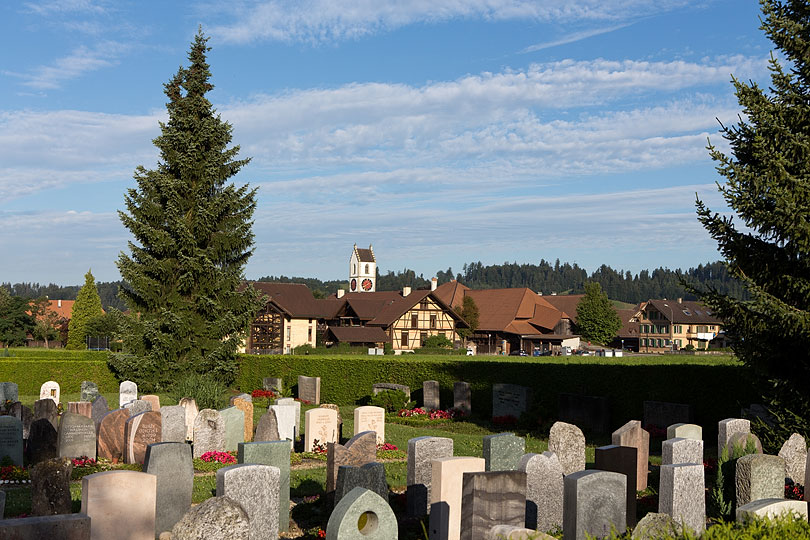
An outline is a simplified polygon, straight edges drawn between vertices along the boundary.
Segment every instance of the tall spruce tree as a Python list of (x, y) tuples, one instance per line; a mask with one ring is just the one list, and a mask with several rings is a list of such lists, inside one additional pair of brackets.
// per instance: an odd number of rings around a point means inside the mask
[(79, 291), (71, 311), (71, 316), (68, 325), (68, 338), (66, 347), (69, 349), (86, 349), (87, 326), (90, 321), (95, 318), (104, 314), (101, 302), (94, 278), (90, 270), (85, 274), (85, 283)]
[[(762, 29), (780, 52), (771, 56), (769, 65), (772, 82), (767, 90), (756, 83), (731, 79), (744, 114), (736, 125), (721, 127), (722, 136), (730, 143), (731, 155), (726, 155), (710, 144), (709, 151), (726, 183), (718, 186), (727, 204), (745, 227), (739, 228), (730, 217), (714, 213), (698, 198), (697, 211), (699, 220), (717, 242), (731, 273), (743, 281), (750, 292), (750, 300), (744, 301), (711, 289), (702, 291), (702, 298), (723, 320), (737, 356), (749, 367), (777, 421), (775, 428), (768, 428), (762, 423), (758, 432), (773, 452), (792, 431), (810, 435), (810, 316), (810, 130), (810, 5), (804, 0), (762, 0)], [(785, 66), (777, 58), (784, 58)]]
[(607, 296), (602, 290), (599, 282), (587, 282), (584, 287), (586, 293), (577, 305), (577, 330), (586, 340), (601, 344), (606, 344), (616, 337), (618, 331), (621, 327), (621, 320)]
[(253, 251), (252, 217), (255, 207), (256, 190), (226, 182), (250, 161), (236, 158), (240, 147), (230, 146), (233, 128), (217, 114), (205, 95), (214, 87), (209, 81), (211, 74), (206, 60), (207, 40), (200, 29), (190, 48), (188, 68), (182, 67), (164, 87), (167, 96), (168, 122), (160, 123), (161, 133), (153, 142), (161, 153), (157, 168), (148, 170), (141, 166), (135, 170), (136, 189), (129, 189), (125, 200), (127, 212), (118, 212), (122, 222), (135, 238), (129, 245), (130, 254), (121, 253), (117, 264), (126, 285), (122, 286), (121, 294), (131, 311), (124, 347), (132, 355), (114, 357), (110, 364), (120, 373), (150, 388), (167, 388), (182, 374), (207, 372), (228, 382), (236, 372), (236, 350), (259, 305), (256, 293), (252, 288), (240, 288), (244, 268)]

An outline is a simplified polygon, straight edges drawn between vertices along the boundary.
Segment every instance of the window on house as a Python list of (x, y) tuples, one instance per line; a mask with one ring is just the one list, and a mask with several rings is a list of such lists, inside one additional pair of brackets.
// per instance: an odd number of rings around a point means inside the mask
[(408, 347), (408, 345), (409, 335), (407, 331), (403, 331), (401, 334), (401, 347), (404, 348)]
[(420, 335), (420, 346), (424, 346), (428, 336), (427, 333), (428, 332), (421, 332)]
[(289, 341), (291, 340), (291, 327), (289, 326), (287, 326), (287, 334), (286, 338), (288, 342)]
[(416, 314), (412, 314), (411, 319), (411, 327), (414, 328), (418, 328), (418, 315)]
[(431, 329), (435, 329), (437, 325), (437, 320), (436, 315), (431, 315), (430, 318), (430, 327)]
[(368, 275), (369, 273), (369, 266), (367, 263), (365, 266), (365, 274)]
[(309, 327), (308, 330), (308, 341), (312, 341), (312, 327)]

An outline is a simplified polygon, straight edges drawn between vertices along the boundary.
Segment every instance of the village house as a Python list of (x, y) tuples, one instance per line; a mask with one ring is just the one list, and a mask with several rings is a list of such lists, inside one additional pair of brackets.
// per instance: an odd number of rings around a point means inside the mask
[(666, 352), (684, 349), (707, 350), (711, 347), (724, 347), (728, 345), (721, 320), (715, 316), (709, 308), (697, 301), (685, 301), (680, 298), (674, 301), (668, 300), (651, 300), (641, 303), (638, 310), (639, 340), (639, 352)]

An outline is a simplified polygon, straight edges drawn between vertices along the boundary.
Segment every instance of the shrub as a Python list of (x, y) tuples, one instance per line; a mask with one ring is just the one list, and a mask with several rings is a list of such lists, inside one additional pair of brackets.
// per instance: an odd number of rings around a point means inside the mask
[(94, 353), (96, 360), (85, 360), (85, 352), (78, 354), (66, 353), (64, 359), (57, 359), (52, 354), (44, 357), (27, 356), (14, 351), (18, 357), (0, 360), (0, 380), (17, 382), (20, 395), (39, 395), (40, 387), (43, 382), (53, 380), (59, 382), (62, 393), (80, 393), (81, 381), (86, 380), (94, 381), (98, 384), (100, 393), (118, 393), (119, 384), (104, 360), (106, 353)]
[(377, 394), (372, 396), (370, 404), (374, 406), (382, 407), (388, 412), (394, 412), (403, 409), (409, 409), (413, 407), (413, 402), (409, 401), (405, 393), (401, 390), (396, 390), (390, 389), (381, 391)]
[(189, 397), (194, 398), (200, 410), (206, 408), (218, 410), (224, 406), (227, 401), (225, 395), (227, 391), (227, 387), (223, 381), (215, 376), (206, 374), (200, 374), (192, 372), (179, 380), (172, 389), (171, 394), (175, 399), (179, 400), (184, 397)]
[(437, 334), (429, 337), (425, 340), (423, 347), (432, 348), (452, 348), (453, 344), (446, 336)]
[(298, 355), (307, 355), (315, 353), (316, 348), (309, 344), (303, 344), (293, 349), (293, 354)]
[(724, 446), (718, 458), (714, 486), (709, 496), (708, 507), (709, 515), (713, 517), (727, 520), (733, 518), (735, 514), (736, 496), (735, 480), (736, 472), (736, 463), (739, 458), (745, 455), (756, 453), (756, 447), (753, 437), (748, 437), (745, 446), (734, 444), (730, 452), (728, 446)]

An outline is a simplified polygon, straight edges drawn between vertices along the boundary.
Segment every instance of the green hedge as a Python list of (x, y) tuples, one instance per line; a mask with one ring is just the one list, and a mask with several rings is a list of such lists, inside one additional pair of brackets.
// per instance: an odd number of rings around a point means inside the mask
[[(73, 361), (78, 360), (97, 360), (106, 361), (108, 352), (102, 351), (97, 351), (57, 349), (48, 349), (36, 347), (20, 347), (9, 349), (10, 358), (24, 358), (34, 360), (69, 360)], [(4, 359), (3, 353), (0, 350), (0, 359)]]
[(56, 360), (48, 358), (29, 357), (25, 358), (0, 358), (0, 381), (11, 381), (17, 383), (20, 395), (39, 395), (40, 388), (43, 383), (50, 380), (58, 382), (63, 393), (76, 393), (80, 392), (82, 381), (86, 380), (96, 382), (101, 392), (117, 392), (119, 388), (119, 383), (110, 371), (105, 360), (84, 360), (80, 359)]

